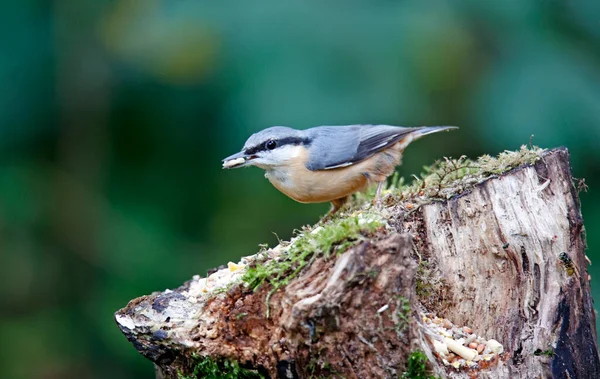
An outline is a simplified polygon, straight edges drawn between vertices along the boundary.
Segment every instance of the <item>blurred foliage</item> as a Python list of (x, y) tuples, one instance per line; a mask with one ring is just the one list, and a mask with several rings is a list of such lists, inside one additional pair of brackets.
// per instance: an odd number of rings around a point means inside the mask
[[(258, 244), (289, 237), (293, 229), (317, 221), (329, 205), (299, 205), (278, 192), (254, 169), (223, 172), (219, 160), (238, 150), (250, 133), (275, 124), (304, 128), (322, 124), (385, 123), (399, 125), (459, 125), (461, 130), (443, 136), (433, 135), (409, 147), (401, 175), (408, 176), (441, 156), (494, 154), (505, 149), (516, 149), (535, 133), (534, 143), (542, 147), (568, 146), (572, 154), (574, 176), (586, 178), (591, 191), (581, 194), (592, 262), (598, 259), (600, 218), (600, 85), (600, 2), (593, 0), (486, 1), (476, 0), (447, 1), (297, 2), (265, 1), (260, 4), (224, 1), (57, 0), (52, 2), (25, 0), (2, 3), (0, 30), (4, 38), (0, 66), (0, 224), (0, 328), (5, 348), (0, 356), (0, 378), (147, 378), (153, 375), (151, 365), (130, 346), (112, 320), (112, 313), (134, 297), (178, 285), (193, 275), (256, 251)], [(590, 267), (592, 278), (600, 277), (599, 264)], [(600, 287), (592, 280), (594, 295), (599, 296)]]

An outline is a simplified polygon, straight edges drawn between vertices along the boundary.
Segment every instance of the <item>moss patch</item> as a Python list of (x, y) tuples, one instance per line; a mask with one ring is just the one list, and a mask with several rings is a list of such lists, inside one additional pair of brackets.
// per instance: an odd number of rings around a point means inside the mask
[(214, 379), (264, 379), (265, 377), (257, 372), (258, 371), (240, 367), (237, 362), (228, 360), (216, 361), (206, 357), (200, 357), (194, 356), (195, 362), (194, 368), (192, 373), (188, 375), (178, 374), (178, 379), (197, 379), (201, 378)]
[(417, 296), (421, 303), (428, 309), (434, 309), (444, 304), (444, 292), (447, 291), (445, 283), (435, 265), (432, 261), (421, 259), (418, 266), (415, 279), (416, 291)]
[(413, 351), (409, 356), (407, 364), (407, 369), (402, 374), (399, 378), (406, 379), (437, 379), (440, 377), (430, 375), (427, 367), (428, 361), (427, 357), (423, 352), (419, 351)]
[(409, 325), (411, 313), (411, 309), (410, 300), (402, 296), (398, 296), (397, 299), (395, 315), (395, 330), (399, 338), (403, 338), (405, 332)]
[[(517, 151), (504, 151), (496, 157), (484, 155), (474, 160), (469, 159), (464, 155), (457, 159), (451, 158), (446, 158), (436, 161), (433, 165), (424, 167), (421, 176), (414, 176), (410, 183), (406, 184), (404, 178), (394, 175), (383, 192), (385, 205), (392, 205), (401, 201), (409, 202), (409, 210), (421, 205), (438, 200), (445, 200), (461, 193), (490, 178), (501, 174), (523, 165), (533, 164), (539, 160), (545, 150), (535, 146), (528, 146), (524, 145)], [(374, 198), (376, 192), (374, 186), (364, 193), (356, 195), (351, 209), (358, 207)]]
[(457, 159), (447, 158), (436, 162), (431, 166), (424, 168), (424, 173), (408, 186), (397, 186), (396, 195), (402, 198), (410, 198), (418, 196), (423, 196), (433, 199), (447, 199), (462, 192), (491, 177), (502, 174), (522, 165), (533, 164), (538, 161), (545, 150), (535, 146), (522, 145), (519, 151), (504, 151), (496, 157), (484, 155), (474, 160), (468, 159), (465, 155)]
[(340, 253), (357, 244), (362, 240), (364, 234), (371, 233), (377, 229), (386, 225), (386, 221), (380, 215), (362, 212), (343, 218), (336, 218), (314, 229), (306, 228), (286, 247), (287, 251), (276, 258), (267, 260), (266, 251), (263, 251), (264, 258), (251, 267), (247, 269), (242, 279), (251, 289), (256, 290), (266, 282), (273, 287), (268, 297), (278, 289), (288, 284), (304, 268), (312, 261), (319, 257), (328, 257), (332, 254)]
[(434, 284), (431, 280), (431, 269), (427, 266), (429, 266), (429, 262), (423, 259), (419, 264), (416, 275), (416, 293), (419, 298), (426, 298), (432, 295), (434, 288)]
[(533, 356), (543, 356), (551, 358), (554, 357), (555, 353), (553, 349), (542, 350), (540, 349), (536, 349), (533, 354), (535, 355)]

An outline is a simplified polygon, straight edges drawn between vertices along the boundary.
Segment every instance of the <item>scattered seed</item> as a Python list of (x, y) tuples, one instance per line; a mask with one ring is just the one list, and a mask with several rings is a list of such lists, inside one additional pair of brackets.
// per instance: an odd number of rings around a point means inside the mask
[(501, 344), (497, 341), (493, 339), (491, 339), (487, 341), (486, 345), (491, 349), (493, 353), (497, 354), (501, 354), (503, 351), (503, 345)]
[(434, 348), (437, 353), (441, 356), (447, 356), (449, 353), (446, 344), (440, 341), (436, 340), (434, 340), (433, 343)]
[(387, 304), (383, 306), (377, 310), (377, 313), (381, 313), (385, 311), (389, 308), (389, 304)]
[(447, 339), (446, 337), (445, 342), (448, 347), (448, 349), (465, 359), (471, 360), (475, 358), (477, 356), (477, 352), (474, 350), (466, 347), (459, 344), (455, 341), (448, 338)]
[(447, 338), (435, 339), (432, 341), (434, 350), (438, 359), (445, 365), (450, 365), (458, 369), (489, 368), (501, 359), (500, 355), (503, 351), (503, 347), (499, 342), (492, 339), (488, 340), (476, 335), (470, 327), (454, 325), (449, 319), (437, 317), (434, 313), (421, 313), (425, 326), (429, 328), (431, 332)]
[(470, 334), (472, 335), (469, 335), (466, 339), (463, 344), (469, 344), (475, 341), (476, 337), (476, 335), (474, 334)]
[(235, 272), (241, 270), (245, 268), (245, 265), (241, 264), (238, 264), (231, 262), (228, 263), (228, 268), (230, 272)]

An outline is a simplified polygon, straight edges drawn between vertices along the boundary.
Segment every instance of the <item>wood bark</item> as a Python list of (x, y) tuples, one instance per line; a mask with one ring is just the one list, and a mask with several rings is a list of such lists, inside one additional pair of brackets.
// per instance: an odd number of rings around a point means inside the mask
[[(226, 292), (212, 296), (199, 296), (191, 290), (197, 278), (172, 291), (156, 293), (133, 300), (116, 314), (117, 324), (139, 352), (156, 364), (159, 377), (170, 378), (192, 373), (199, 359), (207, 357), (216, 362), (231, 361), (271, 378), (343, 377), (348, 378), (393, 378), (402, 375), (411, 351), (423, 350), (428, 358), (428, 369), (437, 376), (455, 378), (600, 378), (600, 371), (594, 313), (586, 267), (584, 231), (577, 191), (573, 183), (566, 148), (547, 151), (535, 165), (526, 165), (489, 179), (446, 201), (432, 202), (409, 212), (403, 203), (387, 209), (393, 229), (380, 230), (340, 255), (315, 259), (286, 286), (267, 298), (271, 289), (267, 284), (254, 293), (241, 285), (234, 285)], [(487, 364), (457, 369), (443, 363), (432, 344), (432, 337), (424, 324), (424, 315), (432, 313), (500, 342), (505, 351)], [(559, 253), (566, 253), (572, 263), (565, 265), (559, 258)], [(417, 291), (418, 284), (427, 286), (427, 291)]]

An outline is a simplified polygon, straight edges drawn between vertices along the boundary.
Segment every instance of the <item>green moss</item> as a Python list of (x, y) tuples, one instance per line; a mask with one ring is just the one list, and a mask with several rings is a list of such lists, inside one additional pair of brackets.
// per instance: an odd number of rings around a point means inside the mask
[(416, 276), (416, 293), (421, 304), (428, 309), (439, 309), (439, 307), (443, 307), (447, 299), (445, 295), (448, 289), (439, 271), (436, 267), (434, 262), (421, 259), (418, 266)]
[(260, 379), (265, 377), (254, 370), (252, 370), (240, 367), (237, 362), (229, 360), (216, 361), (206, 357), (194, 357), (196, 362), (192, 373), (188, 375), (178, 374), (178, 379), (197, 379), (201, 378), (214, 379)]
[(535, 355), (533, 356), (545, 356), (550, 358), (554, 357), (555, 354), (553, 349), (548, 349), (543, 351), (540, 349), (536, 349), (533, 354)]
[[(505, 151), (494, 157), (487, 155), (482, 156), (475, 160), (468, 159), (465, 155), (457, 159), (447, 158), (436, 161), (433, 165), (424, 167), (420, 176), (413, 176), (413, 180), (406, 184), (404, 179), (396, 173), (388, 183), (386, 188), (383, 192), (384, 204), (389, 205), (402, 201), (411, 202), (413, 206), (417, 206), (438, 200), (444, 200), (461, 193), (490, 178), (504, 173), (522, 165), (533, 164), (539, 160), (545, 150), (535, 146), (528, 146), (524, 145), (517, 151)], [(363, 193), (356, 194), (349, 211), (362, 207), (365, 202), (372, 201), (376, 192), (376, 186), (373, 186)]]
[(399, 178), (397, 183), (392, 183), (392, 193), (401, 199), (409, 199), (418, 197), (432, 199), (447, 199), (462, 192), (491, 177), (502, 174), (522, 165), (533, 164), (538, 161), (545, 150), (535, 146), (528, 147), (524, 145), (517, 151), (506, 151), (501, 153), (496, 157), (484, 155), (475, 160), (468, 159), (465, 155), (457, 159), (448, 158), (435, 162), (432, 166), (424, 167), (424, 172), (409, 185), (405, 185)]
[(427, 268), (428, 262), (423, 260), (419, 264), (417, 269), (416, 280), (416, 293), (419, 298), (425, 298), (431, 294), (432, 287), (431, 283), (427, 280), (429, 271)]
[(401, 337), (408, 326), (410, 321), (411, 311), (410, 300), (402, 296), (398, 296), (396, 304), (395, 319), (395, 330), (399, 337)]
[(417, 270), (416, 277), (416, 292), (417, 296), (421, 299), (425, 299), (432, 296), (437, 292), (437, 288), (442, 284), (441, 280), (438, 276), (434, 274), (435, 268), (431, 267), (431, 263), (423, 259), (419, 263)]
[(271, 294), (280, 288), (286, 285), (304, 268), (312, 261), (318, 257), (327, 257), (334, 253), (340, 253), (363, 240), (363, 233), (370, 233), (385, 225), (386, 221), (380, 215), (365, 213), (356, 213), (346, 218), (336, 218), (324, 224), (313, 229), (305, 229), (286, 247), (286, 251), (277, 258), (260, 262), (247, 269), (241, 280), (254, 290), (267, 283), (273, 287), (267, 298), (267, 305)]
[(430, 375), (427, 366), (428, 360), (426, 356), (423, 352), (419, 351), (413, 351), (409, 356), (407, 364), (407, 369), (402, 373), (401, 378), (404, 379), (437, 379), (437, 376)]

